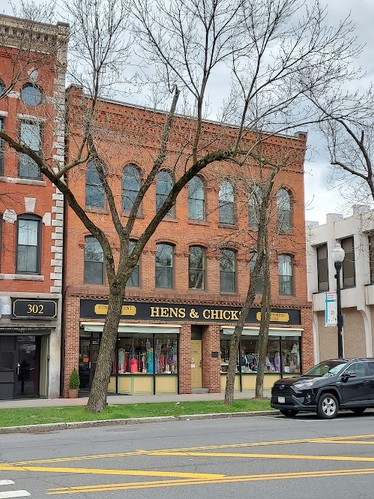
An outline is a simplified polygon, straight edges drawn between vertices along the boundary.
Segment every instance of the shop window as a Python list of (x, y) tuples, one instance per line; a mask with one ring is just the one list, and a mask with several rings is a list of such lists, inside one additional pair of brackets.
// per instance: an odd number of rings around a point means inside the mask
[(355, 261), (354, 244), (354, 240), (353, 235), (352, 237), (346, 238), (341, 240), (341, 246), (345, 252), (345, 256), (342, 264), (343, 282), (342, 280), (343, 288), (348, 287), (353, 287), (356, 285), (355, 280)]
[(90, 160), (87, 165), (86, 174), (85, 199), (86, 208), (91, 209), (104, 209), (105, 205), (105, 199), (104, 188), (102, 184), (94, 162)]
[(369, 249), (369, 257), (370, 275), (370, 284), (374, 284), (374, 234), (370, 234), (368, 237)]
[[(0, 176), (3, 176), (4, 174), (4, 140), (0, 138)], [(2, 118), (0, 115), (0, 130), (4, 130), (4, 124), (5, 120), (3, 116)], [(1, 86), (0, 87), (0, 95), (1, 93)]]
[[(132, 273), (127, 283), (127, 286), (132, 287), (139, 287), (140, 279), (140, 265), (139, 260), (134, 268)], [(136, 241), (131, 240), (130, 243), (129, 248), (130, 254), (133, 250), (135, 246), (136, 242)]]
[(300, 342), (299, 338), (282, 338), (281, 344), (282, 350), (282, 369), (283, 373), (290, 374), (300, 373)]
[(157, 250), (156, 255), (155, 263), (156, 269), (156, 288), (173, 288), (173, 277), (174, 255), (174, 247), (169, 244), (162, 243), (156, 245)]
[(103, 251), (99, 243), (96, 238), (89, 236), (85, 238), (84, 261), (84, 283), (89, 284), (104, 284), (104, 262)]
[[(38, 155), (41, 155), (42, 135), (42, 125), (38, 123), (26, 121), (22, 121), (20, 124), (20, 143), (27, 146)], [(41, 179), (41, 173), (38, 166), (34, 160), (30, 158), (27, 154), (19, 153), (18, 170), (18, 174), (20, 178), (37, 179)]]
[[(170, 173), (162, 169), (158, 174), (156, 186), (156, 210), (159, 211), (173, 187), (173, 181), (172, 177)], [(174, 206), (166, 213), (166, 217), (174, 217)]]
[(219, 223), (226, 225), (235, 225), (235, 207), (234, 190), (232, 185), (229, 181), (225, 181), (221, 183), (219, 193)]
[[(259, 271), (255, 290), (256, 294), (262, 295), (263, 290), (264, 276), (263, 268), (262, 265)], [(252, 252), (250, 258), (250, 276), (252, 276), (257, 259), (258, 256), (257, 252)]]
[(277, 205), (277, 226), (279, 233), (285, 233), (289, 232), (292, 228), (291, 198), (289, 193), (286, 189), (282, 188), (277, 193), (276, 199)]
[(42, 94), (41, 89), (37, 86), (33, 84), (28, 83), (22, 87), (20, 94), (21, 98), (25, 105), (30, 106), (35, 106), (33, 107), (40, 105), (42, 102)]
[(262, 193), (261, 189), (258, 185), (254, 184), (251, 189), (248, 201), (248, 215), (249, 227), (254, 229), (258, 228), (260, 214), (260, 210), (262, 199)]
[(204, 183), (202, 179), (198, 177), (193, 177), (188, 185), (188, 218), (191, 220), (199, 220), (201, 221), (205, 219), (205, 188)]
[(318, 284), (318, 291), (327, 291), (329, 288), (329, 284), (328, 261), (328, 254), (327, 243), (317, 247), (317, 262)]
[(178, 374), (178, 340), (176, 335), (169, 335), (165, 334), (161, 335), (124, 334), (120, 333), (116, 358), (118, 363), (113, 370), (115, 374), (115, 368), (118, 374)]
[(205, 289), (205, 267), (206, 263), (205, 252), (205, 248), (198, 246), (191, 246), (189, 253), (189, 289), (198, 289), (202, 290)]
[(220, 291), (223, 293), (232, 293), (236, 292), (236, 255), (235, 251), (228, 249), (222, 249), (220, 256)]
[(279, 290), (279, 295), (289, 296), (293, 296), (293, 263), (291, 255), (279, 255), (278, 266)]
[(138, 169), (135, 165), (126, 165), (123, 172), (122, 187), (122, 208), (125, 213), (130, 213), (136, 198), (140, 189), (141, 182), (141, 178), (140, 173)]
[(17, 239), (16, 262), (16, 272), (23, 274), (40, 274), (41, 242), (41, 222), (40, 218), (32, 215), (25, 215), (18, 218), (17, 223)]

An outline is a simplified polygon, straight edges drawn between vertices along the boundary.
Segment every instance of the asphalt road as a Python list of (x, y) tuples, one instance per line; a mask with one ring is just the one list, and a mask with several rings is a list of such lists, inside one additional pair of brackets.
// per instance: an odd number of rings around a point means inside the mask
[(374, 411), (369, 411), (360, 417), (349, 413), (339, 415), (336, 420), (318, 420), (315, 415), (305, 414), (290, 420), (281, 416), (264, 416), (176, 421), (68, 430), (37, 434), (9, 434), (0, 436), (0, 499), (14, 497), (32, 497), (38, 499), (49, 497), (99, 498), (161, 498), (178, 496), (178, 498), (243, 498), (310, 499), (320, 497), (331, 499), (374, 498)]

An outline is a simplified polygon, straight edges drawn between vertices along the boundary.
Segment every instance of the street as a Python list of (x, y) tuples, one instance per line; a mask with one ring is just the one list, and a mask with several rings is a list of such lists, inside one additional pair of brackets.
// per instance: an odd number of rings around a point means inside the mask
[(67, 430), (40, 434), (30, 433), (1, 435), (0, 498), (29, 497), (40, 499), (47, 497), (106, 498), (164, 498), (166, 494), (178, 494), (178, 498), (202, 497), (207, 498), (228, 497), (279, 498), (292, 499), (321, 497), (336, 498), (372, 498), (374, 479), (374, 411), (369, 410), (360, 417), (347, 412), (341, 414), (334, 420), (320, 420), (313, 414), (304, 414), (291, 420), (279, 415), (176, 421)]

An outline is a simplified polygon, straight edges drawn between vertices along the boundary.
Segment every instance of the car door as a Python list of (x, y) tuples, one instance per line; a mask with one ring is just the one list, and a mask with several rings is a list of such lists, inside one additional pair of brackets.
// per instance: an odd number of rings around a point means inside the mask
[(374, 406), (374, 361), (370, 361), (366, 363), (368, 376), (369, 384), (369, 395), (368, 399), (369, 405)]
[[(340, 388), (342, 404), (356, 406), (370, 398), (370, 383), (366, 369), (366, 362), (358, 361), (349, 365), (341, 375)], [(347, 374), (347, 378), (343, 377)]]

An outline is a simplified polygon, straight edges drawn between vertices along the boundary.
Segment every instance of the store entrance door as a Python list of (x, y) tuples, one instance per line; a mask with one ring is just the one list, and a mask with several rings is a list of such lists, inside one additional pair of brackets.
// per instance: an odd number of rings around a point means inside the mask
[(80, 387), (81, 391), (89, 391), (95, 371), (96, 367), (99, 350), (100, 342), (100, 333), (89, 333), (85, 335), (81, 335), (80, 340), (79, 372), (80, 378)]
[(2, 336), (0, 339), (0, 399), (29, 398), (39, 396), (40, 347), (41, 338), (37, 336)]
[(191, 340), (191, 385), (192, 389), (197, 388), (202, 388), (202, 340)]

